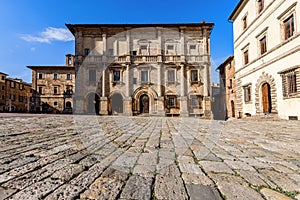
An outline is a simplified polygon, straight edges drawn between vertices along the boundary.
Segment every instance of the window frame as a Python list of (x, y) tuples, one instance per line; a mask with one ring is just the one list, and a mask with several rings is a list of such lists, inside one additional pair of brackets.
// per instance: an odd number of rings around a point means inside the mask
[(94, 69), (89, 69), (89, 82), (91, 83), (95, 83), (97, 79), (96, 72), (96, 70)]
[(247, 12), (245, 16), (244, 14), (244, 17), (242, 19), (242, 29), (243, 31), (247, 29), (248, 27), (248, 14)]
[(39, 72), (38, 74), (38, 78), (39, 80), (44, 79), (44, 73)]
[[(190, 80), (192, 84), (198, 84), (199, 80), (199, 76), (198, 72), (199, 74), (198, 69), (191, 69), (190, 74)], [(194, 81), (194, 75), (196, 75), (196, 79)]]
[(43, 93), (43, 86), (38, 86), (38, 93), (42, 95)]
[(84, 54), (85, 56), (89, 56), (90, 54), (90, 49), (89, 48), (85, 48), (84, 50)]
[[(142, 69), (140, 74), (141, 76), (141, 78), (140, 79), (142, 84), (146, 84), (150, 82), (149, 79), (150, 81), (149, 76), (149, 70), (143, 69)], [(143, 77), (143, 73), (147, 75), (146, 78), (147, 76), (147, 80), (143, 80), (144, 76)]]
[[(66, 80), (72, 80), (72, 76), (71, 73), (67, 73), (66, 76)], [(69, 76), (69, 77), (68, 78), (68, 76)]]
[[(294, 36), (295, 34), (295, 16), (293, 12), (292, 14), (290, 14), (287, 18), (283, 20), (283, 25), (284, 39), (287, 40)], [(289, 30), (287, 31), (288, 28)], [(289, 28), (288, 27), (289, 25)], [(288, 33), (290, 34), (287, 34)]]
[(53, 75), (53, 79), (56, 80), (58, 80), (58, 73), (54, 73)]
[(257, 8), (258, 14), (262, 13), (265, 8), (265, 0), (257, 0)]
[(203, 109), (202, 103), (203, 99), (203, 97), (199, 95), (190, 95), (190, 107), (194, 109)]
[(176, 104), (177, 100), (177, 96), (173, 95), (168, 95), (167, 98), (167, 108), (170, 108), (168, 109), (172, 108), (176, 108), (177, 106), (177, 102)]
[(55, 95), (59, 95), (59, 86), (53, 86), (53, 94)]
[(248, 49), (244, 49), (243, 52), (243, 61), (244, 65), (250, 64), (249, 63), (249, 49), (247, 48)]
[(267, 51), (267, 37), (268, 36), (264, 35), (259, 39), (259, 43), (260, 55), (262, 55), (266, 53), (267, 53), (268, 49)]
[[(176, 74), (175, 69), (168, 69), (167, 72), (167, 83), (170, 84), (175, 84), (176, 82)], [(174, 79), (172, 80), (169, 79)]]
[(251, 95), (252, 91), (252, 85), (250, 84), (246, 85), (243, 86), (244, 101), (246, 103), (252, 103), (252, 93)]
[[(112, 73), (113, 77), (113, 82), (117, 83), (121, 82), (121, 70), (115, 69), (114, 69)], [(118, 81), (116, 78), (115, 80), (116, 74), (114, 73), (117, 73), (117, 71), (119, 76), (118, 79), (119, 77)]]

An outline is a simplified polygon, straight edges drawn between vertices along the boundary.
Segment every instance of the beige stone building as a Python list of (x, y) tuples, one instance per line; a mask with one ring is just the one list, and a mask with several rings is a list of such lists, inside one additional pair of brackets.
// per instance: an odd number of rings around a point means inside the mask
[(75, 85), (75, 77), (74, 60), (74, 56), (70, 54), (66, 55), (66, 66), (26, 66), (32, 70), (32, 85), (33, 91), (31, 108), (32, 112), (62, 113), (72, 113), (73, 103), (73, 93)]
[(240, 0), (236, 7), (229, 18), (233, 22), (234, 40), (234, 53), (236, 76), (236, 109), (242, 116), (265, 115), (274, 115), (284, 119), (300, 119), (300, 67), (299, 63), (300, 53), (300, 20), (299, 16), (300, 10), (300, 4), (299, 0)]
[(0, 110), (1, 112), (5, 111), (5, 107), (6, 103), (5, 98), (6, 100), (6, 95), (5, 90), (6, 92), (6, 86), (5, 82), (6, 80), (7, 74), (6, 74), (2, 72), (0, 72)]
[(239, 115), (236, 110), (235, 108), (236, 98), (236, 93), (235, 72), (235, 65), (234, 56), (230, 56), (216, 69), (219, 71), (220, 79), (220, 92), (222, 97), (220, 98), (224, 98), (225, 103), (226, 107), (226, 118), (235, 118), (239, 117)]
[(111, 114), (130, 115), (146, 114), (163, 116), (167, 115), (182, 116), (194, 115), (206, 117), (211, 117), (210, 72), (211, 68), (210, 57), (210, 35), (214, 24), (202, 22), (200, 23), (174, 24), (70, 24), (66, 25), (75, 37), (76, 95), (76, 113), (95, 113), (103, 115)]

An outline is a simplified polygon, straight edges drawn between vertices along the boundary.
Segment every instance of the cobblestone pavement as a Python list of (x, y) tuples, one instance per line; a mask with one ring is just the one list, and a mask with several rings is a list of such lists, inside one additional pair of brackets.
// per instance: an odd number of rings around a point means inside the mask
[(0, 118), (0, 199), (50, 199), (169, 199), (173, 200), (192, 199), (208, 200), (221, 199), (269, 199), (300, 199), (300, 121), (282, 121), (234, 120), (226, 122), (203, 120), (192, 118), (126, 117), (72, 116), (46, 116), (24, 117), (20, 116)]

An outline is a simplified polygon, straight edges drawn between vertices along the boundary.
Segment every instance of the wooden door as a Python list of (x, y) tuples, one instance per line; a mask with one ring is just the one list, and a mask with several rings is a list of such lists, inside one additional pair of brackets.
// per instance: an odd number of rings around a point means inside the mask
[(266, 83), (262, 85), (262, 98), (263, 112), (266, 113), (270, 113), (271, 109), (271, 100), (270, 91), (270, 87), (268, 83)]

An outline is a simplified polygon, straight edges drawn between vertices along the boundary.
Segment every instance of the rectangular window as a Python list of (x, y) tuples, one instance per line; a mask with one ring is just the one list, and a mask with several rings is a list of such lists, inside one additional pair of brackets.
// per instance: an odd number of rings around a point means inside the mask
[(167, 45), (167, 50), (174, 50), (174, 45)]
[(245, 65), (249, 63), (249, 54), (248, 50), (247, 50), (243, 52), (244, 63)]
[(199, 106), (199, 104), (198, 97), (194, 95), (192, 96), (191, 96), (190, 100), (190, 104), (192, 108), (198, 108)]
[(58, 102), (56, 101), (54, 102), (53, 103), (53, 104), (55, 107), (58, 106)]
[(137, 51), (130, 51), (130, 55), (135, 56), (137, 55)]
[(15, 95), (14, 94), (10, 94), (10, 99), (13, 101), (15, 101)]
[(89, 70), (89, 82), (96, 82), (96, 70)]
[(15, 88), (15, 82), (11, 81), (10, 83), (10, 87), (13, 88)]
[(284, 21), (284, 25), (285, 39), (288, 39), (294, 35), (294, 29), (295, 31), (294, 22), (294, 15), (291, 15), (289, 18)]
[(244, 101), (246, 102), (250, 102), (251, 100), (251, 85), (246, 86), (242, 87), (244, 88)]
[(231, 89), (233, 87), (232, 82), (233, 84), (232, 79), (230, 79), (229, 82), (229, 88)]
[(90, 49), (86, 48), (85, 50), (84, 48), (84, 55), (87, 56), (90, 54)]
[(288, 92), (289, 94), (296, 93), (297, 91), (297, 87), (296, 74), (289, 74), (287, 77), (288, 88)]
[(260, 39), (259, 44), (260, 42), (260, 54), (262, 55), (267, 52), (267, 48), (266, 37), (265, 35), (264, 37)]
[(144, 83), (148, 83), (148, 71), (141, 71), (141, 82)]
[(190, 45), (190, 49), (193, 50), (195, 50), (196, 49), (196, 45)]
[(54, 79), (58, 79), (58, 74), (56, 73), (54, 73)]
[(52, 93), (57, 94), (58, 94), (58, 86), (54, 86), (53, 90), (54, 92)]
[(137, 78), (133, 78), (133, 84), (137, 84)]
[(171, 108), (175, 108), (176, 106), (176, 97), (172, 96), (171, 95), (168, 99), (168, 107)]
[(114, 50), (112, 49), (108, 49), (108, 56), (114, 56)]
[(19, 84), (19, 90), (23, 90), (24, 89), (22, 84)]
[(142, 50), (147, 50), (147, 45), (141, 45), (140, 48)]
[(168, 80), (168, 84), (174, 84), (175, 82), (175, 70), (168, 70), (167, 72)]
[(243, 29), (244, 31), (247, 27), (247, 14), (242, 20)]
[(19, 98), (19, 102), (23, 102), (24, 98), (24, 97), (20, 95)]
[(41, 86), (39, 86), (38, 89), (39, 94), (43, 94), (43, 87)]
[(38, 79), (43, 79), (43, 73), (38, 73)]
[(0, 79), (5, 80), (5, 76), (1, 76), (3, 77)]
[(71, 65), (72, 63), (72, 57), (68, 57), (68, 65)]
[(2, 96), (2, 100), (5, 100), (5, 96), (3, 94)]
[(5, 90), (5, 86), (2, 86), (2, 90)]
[(258, 13), (261, 13), (264, 9), (264, 0), (258, 0)]
[(191, 82), (194, 83), (198, 83), (198, 70), (191, 70)]
[(67, 80), (71, 80), (72, 78), (71, 74), (68, 73), (67, 76)]
[(116, 82), (120, 82), (120, 70), (114, 70), (113, 73), (113, 81)]

